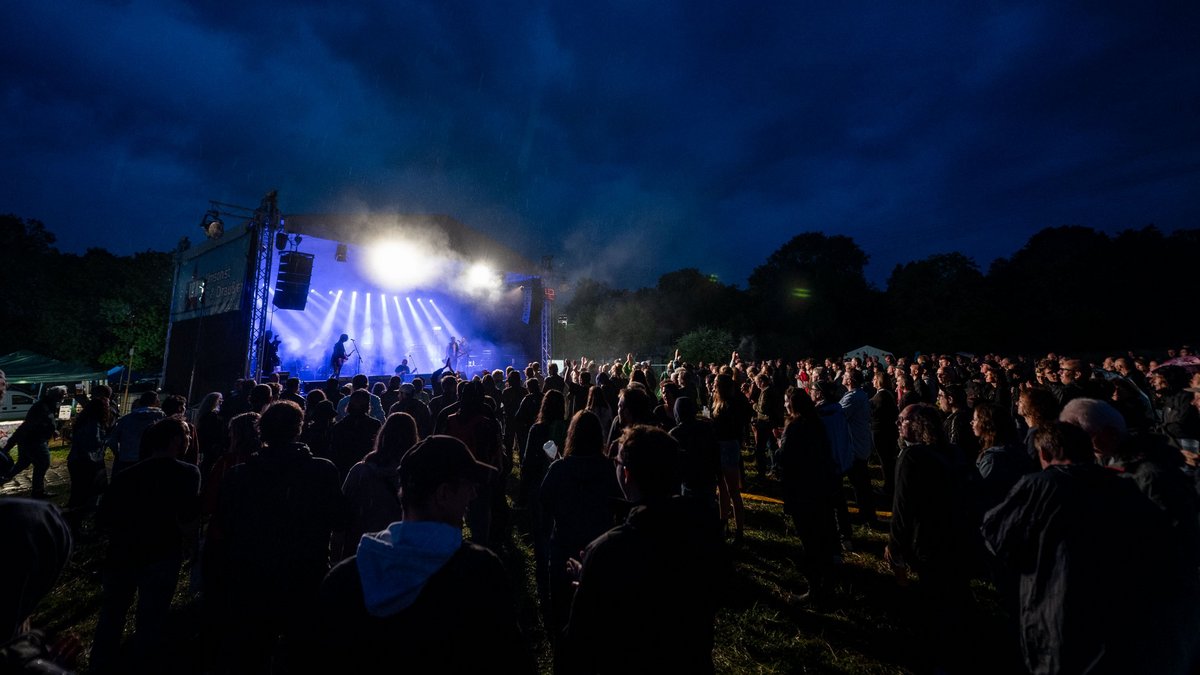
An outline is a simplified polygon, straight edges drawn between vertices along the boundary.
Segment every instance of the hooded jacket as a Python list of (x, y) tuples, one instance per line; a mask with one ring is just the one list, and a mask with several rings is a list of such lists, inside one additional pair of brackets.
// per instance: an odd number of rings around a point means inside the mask
[(395, 522), (387, 530), (362, 537), (357, 555), (340, 562), (328, 575), (320, 588), (318, 616), (323, 619), (320, 664), (326, 672), (353, 673), (398, 672), (477, 673), (533, 673), (536, 665), (519, 629), (507, 576), (499, 559), (486, 548), (462, 541), (461, 529), (437, 522)]

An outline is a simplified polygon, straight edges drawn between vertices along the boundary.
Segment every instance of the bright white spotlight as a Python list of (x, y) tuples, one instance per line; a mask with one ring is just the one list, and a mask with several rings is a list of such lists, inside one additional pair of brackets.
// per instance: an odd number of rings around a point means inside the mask
[(478, 292), (498, 288), (500, 284), (498, 275), (490, 266), (484, 263), (477, 263), (470, 266), (466, 271), (464, 278), (464, 284), (468, 292)]
[(427, 285), (436, 279), (441, 258), (435, 252), (427, 250), (409, 241), (385, 240), (376, 243), (366, 249), (367, 266), (366, 271), (369, 277), (378, 285), (386, 290), (395, 291)]

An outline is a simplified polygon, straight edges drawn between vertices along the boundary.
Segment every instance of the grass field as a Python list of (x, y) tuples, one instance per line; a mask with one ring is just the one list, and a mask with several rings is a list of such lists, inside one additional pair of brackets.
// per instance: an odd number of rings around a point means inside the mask
[[(745, 542), (732, 550), (736, 573), (728, 600), (717, 616), (714, 658), (718, 673), (772, 674), (795, 673), (904, 673), (923, 671), (922, 651), (910, 610), (914, 586), (900, 586), (881, 558), (887, 534), (856, 526), (852, 552), (847, 552), (832, 597), (815, 605), (796, 605), (787, 596), (807, 589), (794, 561), (801, 551), (780, 506), (768, 500), (748, 499)], [(51, 633), (75, 633), (85, 645), (81, 670), (86, 670), (86, 653), (99, 611), (99, 569), (103, 542), (88, 526), (77, 541), (73, 558), (53, 592), (43, 601), (34, 617), (34, 625)], [(966, 673), (1008, 673), (1020, 671), (1004, 639), (1005, 629), (995, 592), (987, 585), (976, 583), (972, 588), (975, 606), (964, 632), (968, 635)], [(523, 532), (523, 512), (513, 511), (514, 534), (503, 556), (512, 578), (521, 623), (545, 673), (550, 673), (550, 649), (540, 622), (532, 573), (533, 551)], [(188, 589), (189, 566), (185, 566), (175, 600), (169, 630), (175, 660), (166, 673), (201, 673), (198, 606)], [(778, 495), (773, 482), (757, 478), (751, 468), (745, 492), (770, 498)], [(53, 451), (53, 465), (64, 466), (66, 449)], [(60, 486), (54, 501), (65, 503), (67, 486)], [(126, 631), (132, 633), (132, 613)]]

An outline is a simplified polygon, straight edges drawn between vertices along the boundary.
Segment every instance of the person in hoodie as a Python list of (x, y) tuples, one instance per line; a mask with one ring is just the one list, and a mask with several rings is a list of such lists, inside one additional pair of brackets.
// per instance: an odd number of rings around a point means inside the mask
[(727, 573), (721, 539), (702, 504), (679, 495), (679, 444), (663, 430), (647, 425), (634, 425), (622, 431), (615, 458), (617, 479), (632, 507), (625, 522), (594, 540), (585, 550), (582, 561), (571, 561), (579, 580), (565, 635), (563, 672), (573, 673), (713, 673), (714, 620)]
[(293, 662), (305, 660), (303, 649), (311, 624), (304, 610), (310, 609), (329, 566), (331, 532), (345, 528), (348, 517), (337, 468), (328, 460), (315, 457), (300, 441), (304, 415), (299, 406), (290, 401), (275, 401), (265, 408), (258, 423), (264, 446), (244, 463), (232, 468), (223, 480), (213, 524), (221, 530), (220, 550), (212, 551), (213, 571), (229, 594), (219, 659), (229, 672), (268, 673), (281, 637), (285, 639), (281, 656)]
[(476, 460), (463, 442), (453, 437), (435, 434), (419, 442), (402, 459), (398, 469), (403, 517), (385, 530), (361, 537), (356, 554), (333, 567), (321, 585), (318, 601), (318, 624), (323, 632), (317, 664), (320, 672), (357, 673), (394, 672), (483, 673), (534, 673), (537, 667), (519, 628), (507, 576), (499, 557), (484, 547), (462, 540), (463, 519), (479, 485), (495, 480), (496, 468)]

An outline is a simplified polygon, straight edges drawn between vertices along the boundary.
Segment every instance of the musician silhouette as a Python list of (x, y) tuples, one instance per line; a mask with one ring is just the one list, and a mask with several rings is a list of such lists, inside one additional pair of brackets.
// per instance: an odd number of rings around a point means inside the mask
[(341, 334), (340, 338), (334, 346), (330, 364), (332, 371), (332, 376), (336, 378), (340, 377), (341, 368), (348, 359), (345, 344), (349, 339), (347, 334)]

